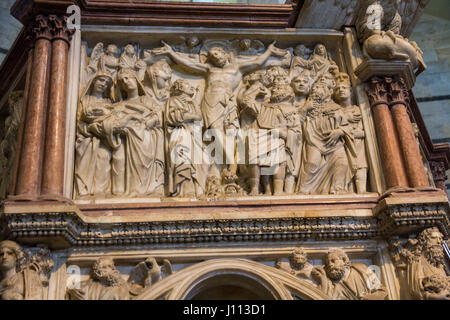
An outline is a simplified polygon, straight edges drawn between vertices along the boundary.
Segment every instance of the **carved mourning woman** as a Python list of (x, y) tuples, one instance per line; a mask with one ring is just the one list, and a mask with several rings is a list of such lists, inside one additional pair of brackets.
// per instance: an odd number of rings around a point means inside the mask
[(165, 112), (165, 123), (167, 132), (168, 146), (169, 180), (169, 190), (171, 195), (189, 197), (204, 195), (207, 171), (208, 167), (202, 163), (202, 141), (201, 137), (202, 129), (202, 115), (200, 109), (194, 103), (193, 98), (195, 91), (187, 80), (179, 79), (172, 85), (172, 96), (167, 102)]
[(156, 100), (159, 104), (163, 104), (169, 99), (172, 74), (172, 70), (166, 60), (159, 60), (152, 65), (146, 69), (146, 75), (148, 78), (149, 84), (149, 88), (147, 88), (147, 93)]
[(88, 84), (81, 98), (78, 110), (77, 119), (78, 124), (77, 129), (76, 152), (75, 167), (75, 185), (78, 196), (95, 196), (109, 194), (111, 191), (111, 152), (109, 147), (104, 139), (105, 134), (101, 126), (102, 122), (110, 113), (110, 107), (112, 103), (111, 92), (113, 81), (112, 77), (108, 74), (103, 72), (97, 72)]
[(335, 62), (331, 59), (328, 56), (326, 48), (324, 45), (319, 43), (315, 47), (313, 53), (308, 60), (305, 59), (299, 56), (295, 56), (292, 61), (291, 66), (291, 74), (294, 76), (300, 72), (305, 69), (309, 69), (312, 77), (314, 81), (324, 74), (328, 72), (334, 73), (338, 68)]
[[(114, 147), (112, 163), (112, 185), (113, 194), (135, 197), (153, 195), (163, 195), (164, 183), (164, 136), (162, 126), (162, 111), (153, 99), (146, 94), (143, 85), (138, 79), (135, 71), (128, 69), (122, 69), (118, 74), (118, 83), (122, 100), (112, 106), (111, 115), (104, 120), (102, 125), (107, 138)], [(119, 139), (114, 138), (119, 135)]]

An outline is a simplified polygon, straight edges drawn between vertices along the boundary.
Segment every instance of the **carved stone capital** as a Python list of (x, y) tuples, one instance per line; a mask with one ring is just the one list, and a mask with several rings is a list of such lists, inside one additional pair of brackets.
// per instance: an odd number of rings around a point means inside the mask
[(370, 79), (366, 84), (366, 91), (370, 101), (372, 107), (373, 107), (380, 104), (388, 104), (388, 91), (386, 87), (385, 79), (380, 77), (375, 76)]
[(392, 77), (394, 78), (387, 77), (385, 80), (389, 93), (390, 102), (389, 105), (392, 106), (399, 104), (402, 104), (406, 106), (409, 104), (409, 96), (407, 90), (406, 84), (404, 78), (400, 77)]
[(49, 15), (48, 19), (50, 24), (51, 31), (53, 38), (53, 40), (60, 39), (70, 43), (71, 36), (73, 35), (74, 31), (73, 29), (69, 29), (67, 26), (67, 16), (66, 16)]
[(48, 17), (44, 15), (37, 15), (35, 18), (32, 28), (32, 33), (34, 37), (35, 42), (36, 41), (40, 39), (45, 39), (50, 40), (52, 39), (51, 24)]

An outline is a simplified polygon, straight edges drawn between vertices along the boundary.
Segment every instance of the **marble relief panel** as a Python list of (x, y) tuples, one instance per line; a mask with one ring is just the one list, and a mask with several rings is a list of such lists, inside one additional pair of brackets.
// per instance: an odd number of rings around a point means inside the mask
[(360, 108), (352, 102), (352, 92), (348, 74), (344, 73), (342, 62), (332, 58), (329, 49), (322, 43), (299, 43), (293, 47), (255, 39), (202, 39), (192, 36), (162, 41), (160, 46), (144, 47), (137, 43), (129, 43), (123, 46), (113, 43), (100, 42), (83, 48), (80, 85), (81, 90), (77, 113), (74, 195), (76, 199), (108, 198), (113, 197), (210, 199), (240, 196), (310, 194), (362, 194), (368, 192), (365, 134)]

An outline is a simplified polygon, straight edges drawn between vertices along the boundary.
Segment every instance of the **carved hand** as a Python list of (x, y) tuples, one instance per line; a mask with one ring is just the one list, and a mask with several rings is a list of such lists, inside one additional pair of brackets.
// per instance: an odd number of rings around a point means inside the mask
[(326, 278), (327, 278), (325, 271), (322, 267), (314, 267), (311, 271), (311, 276), (314, 281), (316, 281), (319, 285), (326, 282)]
[(173, 51), (172, 47), (162, 40), (161, 41), (162, 45), (163, 43), (163, 47), (160, 48), (156, 48), (152, 50), (152, 53), (157, 56), (160, 55), (167, 55), (173, 52)]
[(327, 137), (326, 136), (327, 141), (325, 144), (326, 147), (330, 147), (334, 146), (339, 139), (340, 137), (344, 135), (344, 132), (340, 129), (334, 129), (329, 133)]

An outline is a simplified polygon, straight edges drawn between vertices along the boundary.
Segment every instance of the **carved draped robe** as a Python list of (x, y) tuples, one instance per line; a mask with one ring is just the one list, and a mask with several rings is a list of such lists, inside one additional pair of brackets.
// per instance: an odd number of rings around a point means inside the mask
[(0, 283), (0, 300), (42, 300), (42, 283), (40, 279), (39, 274), (34, 270), (30, 268), (26, 268), (20, 272), (16, 273), (11, 279), (3, 279)]
[[(123, 195), (133, 197), (155, 195), (162, 196), (164, 189), (164, 135), (162, 127), (162, 111), (155, 101), (146, 94), (135, 99), (122, 101), (113, 105), (111, 115), (104, 120), (102, 126), (109, 144), (114, 148), (112, 175), (113, 191), (117, 195)], [(149, 122), (158, 119), (160, 123), (152, 127), (147, 126)], [(116, 134), (120, 132), (120, 137)]]
[(194, 183), (196, 196), (200, 196), (204, 193), (208, 166), (203, 163), (204, 159), (201, 135), (201, 125), (197, 128), (199, 136), (196, 140), (196, 123), (184, 120), (187, 114), (201, 116), (200, 112), (196, 107), (192, 99), (176, 96), (171, 98), (167, 101), (165, 113), (165, 119), (167, 134), (168, 156), (167, 158), (169, 170), (169, 192), (175, 196), (185, 196), (184, 187), (184, 183)]
[(104, 140), (104, 133), (100, 125), (105, 117), (110, 111), (108, 106), (112, 104), (109, 98), (100, 99), (90, 95), (86, 95), (80, 100), (76, 146), (75, 171), (75, 185), (79, 196), (89, 196), (110, 194), (111, 190), (111, 154), (109, 149)]
[(336, 282), (327, 278), (325, 286), (321, 286), (325, 293), (334, 300), (360, 300), (365, 296), (369, 294), (373, 294), (374, 299), (384, 299), (386, 295), (386, 292), (379, 282), (378, 278), (374, 274), (369, 268), (363, 264), (357, 263), (351, 263), (349, 274), (342, 280)]
[[(339, 192), (348, 192), (352, 177), (346, 152), (344, 145), (345, 141), (353, 139), (342, 107), (332, 101), (328, 101), (316, 107), (307, 114), (303, 126), (304, 142), (302, 152), (302, 157), (297, 186), (297, 192), (308, 194), (314, 193), (321, 194), (327, 194)], [(331, 131), (336, 129), (340, 129), (344, 131), (344, 136), (340, 138), (333, 146), (326, 146), (327, 136)], [(320, 158), (318, 163), (308, 163), (308, 152), (320, 153)]]

